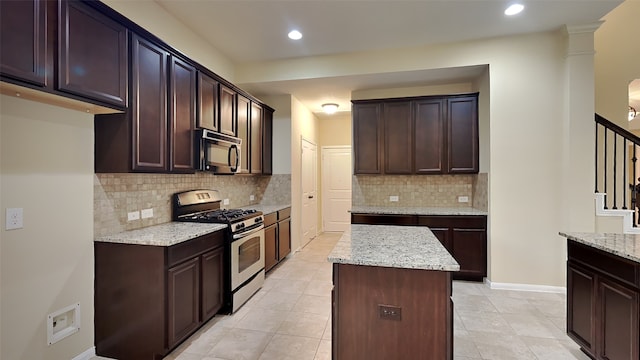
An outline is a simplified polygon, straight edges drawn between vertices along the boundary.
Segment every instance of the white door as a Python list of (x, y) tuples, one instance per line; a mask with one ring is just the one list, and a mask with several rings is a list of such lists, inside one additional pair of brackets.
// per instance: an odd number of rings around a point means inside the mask
[(301, 223), (302, 227), (302, 240), (301, 247), (303, 247), (312, 239), (317, 235), (317, 196), (316, 192), (317, 186), (317, 168), (316, 145), (302, 138), (302, 145), (301, 168), (302, 172), (301, 176), (302, 182), (301, 186), (302, 192), (302, 219)]
[(351, 193), (352, 170), (351, 155), (351, 146), (341, 146), (339, 147), (322, 147), (322, 165), (321, 169), (322, 179), (322, 209), (323, 231), (328, 232), (338, 232), (345, 231), (350, 223)]

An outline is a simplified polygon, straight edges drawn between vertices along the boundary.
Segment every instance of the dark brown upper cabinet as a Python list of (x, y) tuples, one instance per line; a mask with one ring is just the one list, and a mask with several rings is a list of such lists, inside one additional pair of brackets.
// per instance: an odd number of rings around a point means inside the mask
[(3, 81), (57, 95), (122, 111), (127, 104), (128, 75), (127, 28), (87, 3), (78, 1), (59, 1), (25, 0), (23, 1), (0, 1), (0, 70)]
[(250, 156), (249, 160), (250, 166), (250, 173), (255, 174), (262, 174), (263, 150), (263, 109), (261, 105), (253, 102), (251, 104), (250, 133)]
[(381, 159), (383, 144), (382, 121), (380, 114), (381, 103), (354, 103), (352, 112), (353, 116), (354, 174), (382, 174), (382, 163)]
[(213, 131), (218, 131), (219, 114), (218, 113), (218, 92), (219, 82), (202, 72), (198, 72), (198, 104), (197, 127), (202, 128), (209, 129)]
[(133, 35), (131, 41), (132, 77), (130, 106), (124, 114), (99, 115), (95, 116), (95, 162), (96, 172), (171, 172), (194, 173), (194, 132), (196, 113), (196, 68), (185, 61), (172, 55), (162, 47), (137, 35)]
[(250, 129), (251, 103), (249, 99), (241, 95), (237, 95), (237, 137), (242, 140), (241, 147), (241, 168), (240, 173), (247, 174), (250, 172), (249, 163), (249, 159), (250, 155), (249, 151), (250, 137), (249, 139)]
[(354, 174), (441, 174), (478, 173), (478, 127), (477, 94), (438, 96), (353, 101), (354, 167)]
[(236, 130), (237, 119), (240, 115), (240, 109), (236, 107), (236, 100), (237, 92), (223, 85), (220, 85), (220, 98), (219, 102), (220, 106), (220, 112), (219, 119), (220, 117), (219, 132), (233, 136), (239, 136), (239, 130)]
[(273, 147), (272, 149), (273, 141), (273, 110), (267, 107), (263, 107), (263, 142), (262, 151), (263, 149), (262, 158), (262, 173), (265, 175), (271, 175), (273, 171)]
[(0, 71), (3, 77), (7, 77), (42, 87), (47, 85), (46, 67), (47, 63), (47, 3), (39, 0), (26, 0), (24, 1), (0, 1)]
[(127, 29), (123, 26), (92, 8), (78, 1), (69, 1), (61, 0), (59, 6), (59, 25), (58, 78), (57, 85), (59, 90), (122, 108), (126, 107), (127, 97), (127, 72), (128, 68), (127, 37)]

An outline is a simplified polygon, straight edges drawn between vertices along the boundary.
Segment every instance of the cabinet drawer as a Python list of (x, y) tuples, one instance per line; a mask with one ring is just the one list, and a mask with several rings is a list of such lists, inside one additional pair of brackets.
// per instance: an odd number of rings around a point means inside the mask
[(408, 215), (398, 215), (376, 214), (351, 214), (351, 223), (354, 224), (386, 225), (417, 225), (416, 216)]
[(568, 258), (570, 262), (578, 262), (587, 267), (614, 278), (625, 282), (632, 285), (637, 289), (640, 284), (638, 273), (638, 265), (633, 262), (597, 249), (581, 244), (572, 241), (568, 241)]
[(280, 210), (277, 212), (278, 216), (278, 221), (280, 221), (290, 217), (291, 213), (291, 208), (289, 207), (281, 210)]
[(167, 261), (168, 268), (183, 261), (203, 253), (214, 248), (224, 245), (224, 232), (222, 230), (174, 245), (168, 248)]
[(465, 229), (486, 229), (486, 216), (438, 216), (435, 215), (431, 216), (418, 216), (417, 223), (419, 225), (434, 227), (445, 227)]
[(266, 214), (264, 216), (264, 226), (267, 227), (277, 222), (277, 213), (275, 212), (272, 213)]

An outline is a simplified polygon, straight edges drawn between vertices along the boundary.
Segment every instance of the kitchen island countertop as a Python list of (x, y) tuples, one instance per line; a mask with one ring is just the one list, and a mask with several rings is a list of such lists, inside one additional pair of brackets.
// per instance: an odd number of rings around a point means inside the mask
[(566, 238), (603, 251), (640, 263), (640, 234), (597, 233), (577, 232), (560, 232), (559, 234)]
[(134, 230), (126, 231), (110, 235), (100, 236), (93, 241), (140, 245), (163, 246), (170, 246), (227, 228), (227, 224), (193, 223), (195, 222), (170, 222)]
[(359, 225), (351, 224), (343, 234), (328, 257), (328, 261), (333, 263), (413, 269), (448, 271), (459, 271), (459, 265), (439, 241), (427, 227), (399, 226), (373, 225)]
[(461, 216), (468, 215), (475, 216), (488, 215), (489, 212), (470, 207), (402, 207), (380, 206), (353, 206), (350, 211), (351, 213), (362, 214), (380, 214), (403, 215), (431, 215), (454, 216)]

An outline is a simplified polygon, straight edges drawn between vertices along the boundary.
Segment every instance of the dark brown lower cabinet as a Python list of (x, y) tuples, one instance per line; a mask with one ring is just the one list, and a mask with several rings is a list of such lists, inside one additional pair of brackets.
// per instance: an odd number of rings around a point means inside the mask
[(284, 259), (291, 251), (290, 220), (291, 207), (287, 207), (287, 208), (271, 213), (264, 215), (265, 231), (265, 270), (267, 272)]
[(457, 280), (463, 280), (482, 281), (487, 275), (487, 217), (483, 215), (412, 215), (351, 213), (351, 224), (388, 225), (427, 226), (460, 265), (460, 271), (454, 273), (453, 278)]
[(223, 305), (224, 233), (220, 231), (171, 246), (155, 246), (99, 242), (95, 242), (95, 342), (97, 355), (121, 360), (134, 359), (161, 359), (215, 315)]
[(604, 360), (623, 360), (639, 358), (640, 328), (639, 308), (640, 298), (640, 281), (635, 274), (640, 273), (640, 264), (594, 248), (568, 240), (567, 286), (567, 334), (580, 345), (583, 351), (593, 359)]
[[(278, 262), (278, 253), (277, 224), (274, 222), (269, 225), (265, 227), (265, 271), (271, 270)], [(265, 225), (266, 223), (266, 216), (265, 218)], [(275, 213), (272, 214), (275, 215)]]
[(342, 264), (333, 264), (332, 316), (332, 351), (334, 360), (361, 359), (381, 360), (392, 359), (453, 359), (453, 304), (451, 298), (451, 273), (442, 271), (391, 268)]
[(284, 259), (291, 251), (291, 243), (290, 222), (290, 218), (288, 217), (278, 222), (278, 256), (279, 260)]

